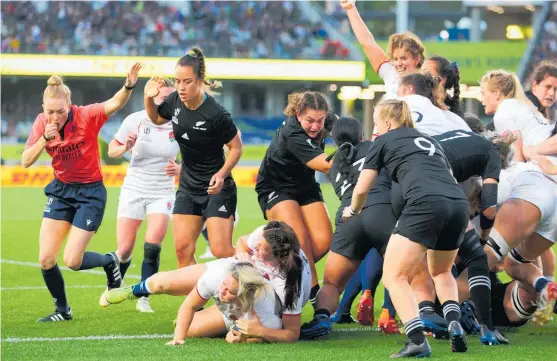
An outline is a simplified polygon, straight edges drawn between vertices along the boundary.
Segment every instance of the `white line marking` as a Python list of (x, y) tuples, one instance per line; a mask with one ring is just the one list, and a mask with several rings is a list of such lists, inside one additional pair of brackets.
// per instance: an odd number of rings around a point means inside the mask
[[(10, 343), (33, 342), (51, 342), (74, 341), (102, 341), (113, 340), (136, 339), (169, 339), (173, 338), (173, 334), (154, 334), (150, 335), (116, 335), (94, 336), (61, 337), (48, 338), (44, 337), (25, 337), (21, 338), (17, 337), (12, 337), (1, 339), (2, 342)], [(346, 332), (377, 331), (379, 329), (367, 326), (354, 328), (345, 328), (333, 329), (333, 333), (342, 332)]]
[(72, 341), (100, 341), (111, 340), (134, 339), (152, 339), (171, 338), (174, 336), (171, 334), (155, 334), (151, 335), (117, 335), (95, 336), (62, 337), (49, 338), (41, 337), (37, 337), (23, 338), (13, 337), (2, 339), (2, 342), (12, 343), (27, 342), (49, 342)]
[[(40, 268), (40, 264), (39, 263), (19, 261), (14, 260), (2, 259), (1, 258), (1, 263), (23, 266), (24, 266)], [(92, 274), (101, 275), (106, 275), (105, 271), (88, 270), (74, 271), (67, 267), (60, 267), (61, 270)], [(141, 275), (126, 274), (126, 279), (141, 279)]]
[[(47, 286), (20, 286), (16, 287), (6, 287), (0, 288), (0, 291), (10, 291), (31, 290), (47, 290)], [(81, 289), (100, 288), (104, 288), (107, 286), (105, 285), (68, 285), (70, 286), (65, 286), (65, 289)]]

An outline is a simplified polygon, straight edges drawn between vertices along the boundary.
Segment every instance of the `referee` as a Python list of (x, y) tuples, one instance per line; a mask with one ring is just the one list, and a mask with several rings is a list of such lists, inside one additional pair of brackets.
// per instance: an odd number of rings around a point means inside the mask
[(56, 259), (63, 242), (68, 237), (63, 256), (64, 262), (69, 268), (77, 271), (103, 266), (106, 273), (108, 289), (121, 286), (121, 277), (118, 258), (115, 253), (103, 254), (85, 251), (91, 239), (101, 224), (106, 204), (106, 190), (102, 181), (102, 176), (97, 138), (101, 128), (110, 116), (126, 104), (136, 83), (141, 64), (135, 63), (129, 71), (123, 87), (110, 99), (102, 103), (80, 106), (73, 105), (71, 101), (71, 91), (59, 76), (50, 76), (43, 97), (43, 112), (37, 116), (22, 155), (22, 165), (27, 168), (35, 163), (44, 149), (51, 156), (55, 179), (45, 189), (45, 193), (48, 198), (44, 210), (39, 239), (39, 260), (44, 281), (55, 302), (55, 311), (37, 321), (41, 322), (64, 321), (72, 320), (73, 316), (66, 297), (64, 280)]

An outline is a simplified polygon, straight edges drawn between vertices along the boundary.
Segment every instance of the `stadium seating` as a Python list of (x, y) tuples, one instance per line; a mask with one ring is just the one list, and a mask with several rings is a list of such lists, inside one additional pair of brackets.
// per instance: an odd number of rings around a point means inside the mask
[(212, 2), (192, 1), (189, 10), (186, 4), (163, 1), (141, 1), (123, 2), (119, 1), (23, 2), (4, 1), (1, 5), (2, 15), (2, 53), (44, 53), (67, 54), (181, 56), (186, 48), (199, 44), (209, 57), (230, 57), (290, 59), (347, 59), (349, 54), (347, 50), (332, 51), (328, 36), (319, 23), (311, 23), (300, 10), (296, 2), (287, 1), (265, 2)]

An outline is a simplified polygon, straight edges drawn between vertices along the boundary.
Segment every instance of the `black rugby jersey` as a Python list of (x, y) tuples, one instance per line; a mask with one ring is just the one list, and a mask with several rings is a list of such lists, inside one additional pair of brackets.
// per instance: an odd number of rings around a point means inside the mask
[(490, 178), (499, 179), (501, 168), (501, 157), (496, 145), (489, 140), (472, 132), (458, 130), (444, 133), (433, 137), (437, 140), (443, 149), (453, 171), (453, 175), (458, 182), (463, 182), (474, 176), (479, 176), (483, 179)]
[[(180, 186), (185, 192), (198, 195), (206, 195), (212, 176), (220, 170), (225, 162), (223, 146), (231, 141), (237, 134), (238, 130), (229, 112), (223, 107), (209, 94), (204, 101), (196, 110), (189, 110), (180, 99), (177, 92), (172, 92), (163, 103), (158, 106), (158, 114), (163, 118), (170, 120), (173, 126), (174, 137), (180, 148), (182, 163), (180, 178)], [(223, 189), (233, 185), (233, 178), (229, 174), (224, 181)]]
[(413, 128), (396, 128), (378, 137), (373, 143), (364, 165), (364, 169), (371, 169), (380, 170), (385, 167), (392, 180), (400, 184), (402, 193), (406, 203), (428, 196), (437, 195), (455, 199), (461, 199), (466, 200), (464, 193), (450, 172), (448, 163), (441, 147), (437, 141)]

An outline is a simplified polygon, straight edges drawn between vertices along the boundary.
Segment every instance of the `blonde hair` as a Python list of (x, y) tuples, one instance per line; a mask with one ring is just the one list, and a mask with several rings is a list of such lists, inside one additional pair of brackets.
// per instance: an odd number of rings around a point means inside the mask
[(380, 119), (387, 119), (398, 128), (414, 128), (413, 122), (410, 109), (407, 103), (404, 101), (393, 99), (383, 100), (377, 105), (378, 115)]
[(295, 117), (297, 112), (302, 113), (308, 108), (316, 110), (323, 110), (327, 112), (329, 111), (330, 107), (327, 97), (323, 94), (319, 92), (313, 91), (299, 91), (288, 94), (288, 102), (286, 107), (284, 110), (284, 114), (289, 117)]
[(422, 66), (425, 59), (425, 55), (424, 54), (425, 48), (419, 37), (413, 33), (408, 31), (406, 32), (392, 34), (389, 38), (387, 53), (388, 58), (392, 60), (394, 50), (399, 49), (404, 49), (408, 51), (413, 57), (418, 57), (421, 59), (417, 65), (418, 69)]
[(251, 311), (255, 304), (255, 300), (261, 296), (268, 284), (267, 280), (263, 277), (261, 273), (254, 265), (249, 262), (238, 262), (231, 267), (230, 272), (231, 276), (237, 280), (238, 284), (237, 298), (240, 303), (241, 309), (245, 312)]
[(173, 80), (166, 78), (164, 78), (162, 79), (163, 83), (162, 87), (168, 87), (175, 88), (175, 84)]
[(491, 137), (492, 143), (496, 145), (498, 149), (501, 156), (501, 168), (506, 169), (512, 162), (515, 155), (515, 148), (514, 143), (517, 139), (517, 135), (510, 131), (506, 131), (499, 135), (495, 135)]
[(47, 86), (44, 91), (43, 96), (43, 104), (47, 98), (52, 98), (57, 99), (64, 98), (68, 104), (71, 104), (71, 91), (68, 86), (64, 84), (63, 78), (57, 75), (52, 75), (47, 82)]
[(514, 99), (527, 106), (538, 114), (539, 112), (525, 94), (525, 93), (519, 79), (515, 74), (502, 69), (490, 71), (481, 78), (480, 84), (486, 84), (489, 90), (493, 92), (499, 90), (502, 96), (506, 99)]

